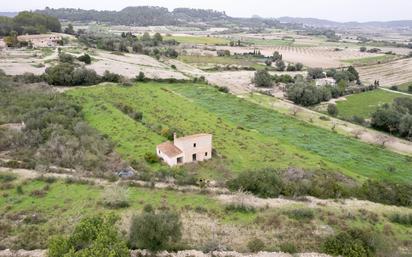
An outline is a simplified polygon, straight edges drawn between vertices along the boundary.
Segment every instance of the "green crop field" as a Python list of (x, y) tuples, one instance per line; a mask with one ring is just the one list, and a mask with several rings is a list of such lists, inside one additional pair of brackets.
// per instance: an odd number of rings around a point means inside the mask
[(359, 66), (370, 65), (388, 62), (391, 61), (398, 59), (398, 56), (394, 55), (385, 55), (387, 54), (384, 55), (360, 58), (350, 59), (344, 60), (344, 62), (345, 62), (352, 65)]
[(294, 40), (292, 39), (263, 39), (248, 38), (242, 40), (247, 43), (256, 45), (261, 46), (290, 46), (294, 44)]
[(230, 43), (231, 42), (227, 39), (219, 37), (215, 37), (209, 36), (211, 37), (201, 36), (166, 36), (165, 35), (164, 40), (171, 40), (173, 39), (180, 43), (193, 44), (197, 44), (216, 45), (226, 45)]
[(393, 100), (399, 97), (409, 97), (395, 92), (390, 92), (382, 90), (375, 90), (368, 92), (347, 96), (345, 101), (338, 101), (337, 105), (339, 112), (339, 116), (349, 119), (355, 115), (361, 117), (365, 118), (369, 118), (374, 111), (380, 106), (384, 104), (389, 104), (393, 102)]
[[(145, 153), (154, 151), (156, 144), (166, 140), (157, 131), (168, 129), (176, 130), (181, 135), (202, 132), (212, 133), (214, 137), (214, 147), (220, 157), (211, 162), (213, 165), (202, 164), (199, 169), (212, 176), (217, 176), (218, 170), (215, 166), (222, 164), (231, 172), (239, 172), (249, 169), (268, 167), (283, 168), (292, 166), (310, 169), (322, 169), (338, 171), (358, 179), (372, 178), (410, 183), (412, 179), (412, 167), (410, 158), (319, 128), (229, 94), (221, 93), (207, 85), (184, 84), (143, 83), (133, 87), (111, 86), (101, 86), (70, 90), (67, 94), (72, 95), (83, 105), (86, 119), (90, 124), (117, 143), (117, 149), (127, 160), (141, 159)], [(143, 113), (143, 122), (136, 122), (113, 107), (118, 103), (126, 104)], [(392, 167), (396, 167), (397, 172), (387, 172)]]

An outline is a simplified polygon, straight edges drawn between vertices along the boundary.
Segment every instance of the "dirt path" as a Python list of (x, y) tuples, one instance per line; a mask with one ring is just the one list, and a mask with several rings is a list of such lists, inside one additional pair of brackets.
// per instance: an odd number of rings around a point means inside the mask
[[(229, 256), (234, 257), (330, 257), (330, 255), (323, 254), (317, 253), (304, 253), (290, 254), (278, 252), (261, 252), (253, 254), (245, 254), (232, 251), (215, 251), (212, 253), (204, 253), (200, 251), (194, 250), (189, 250), (174, 252), (165, 252), (167, 251), (160, 252), (155, 255), (147, 251), (143, 250), (130, 251), (131, 257), (136, 257), (140, 256), (147, 257), (155, 256), (160, 257), (225, 257)], [(17, 251), (6, 249), (8, 250), (0, 250), (0, 257), (47, 257), (47, 250), (33, 250), (29, 251), (23, 250), (17, 250)]]
[(23, 180), (30, 179), (34, 179), (40, 176), (46, 177), (50, 177), (58, 179), (66, 179), (71, 178), (90, 182), (96, 185), (107, 186), (129, 182), (139, 187), (148, 187), (158, 189), (169, 189), (182, 192), (188, 192), (199, 193), (203, 192), (209, 194), (223, 204), (240, 204), (257, 208), (277, 208), (291, 206), (302, 205), (311, 208), (322, 206), (352, 210), (366, 209), (378, 212), (409, 212), (410, 208), (386, 205), (372, 202), (354, 199), (343, 199), (339, 200), (329, 199), (320, 199), (308, 196), (301, 200), (286, 199), (281, 197), (277, 198), (260, 198), (244, 192), (230, 192), (227, 188), (212, 186), (202, 189), (197, 186), (179, 186), (171, 182), (157, 182), (153, 184), (150, 182), (135, 180), (131, 181), (121, 180), (115, 182), (111, 182), (107, 180), (98, 178), (87, 178), (71, 174), (51, 173), (41, 173), (34, 170), (24, 169), (15, 169), (0, 167), (0, 173), (11, 173), (17, 175)]
[[(385, 137), (389, 138), (385, 144), (385, 148), (394, 152), (406, 155), (412, 155), (412, 142), (388, 135), (384, 133), (358, 125), (328, 116), (329, 120), (321, 120), (320, 117), (325, 115), (303, 107), (298, 106), (288, 101), (276, 98), (272, 98), (267, 102), (261, 102), (246, 95), (240, 95), (240, 97), (244, 98), (268, 108), (271, 108), (285, 114), (292, 116), (297, 119), (305, 121), (319, 127), (332, 130), (334, 126), (336, 132), (346, 136), (351, 136), (355, 138), (355, 134), (358, 139), (364, 142), (377, 145), (381, 145), (381, 138)], [(291, 109), (298, 108), (296, 115), (292, 115)]]
[(380, 89), (381, 89), (388, 92), (395, 93), (407, 96), (412, 96), (412, 94), (411, 94), (404, 92), (397, 91), (388, 89), (389, 88), (385, 88), (381, 87)]

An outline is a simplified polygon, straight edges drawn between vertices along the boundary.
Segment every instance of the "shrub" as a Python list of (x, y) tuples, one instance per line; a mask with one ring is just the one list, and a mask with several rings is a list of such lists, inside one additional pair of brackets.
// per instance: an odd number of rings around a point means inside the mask
[(182, 224), (179, 215), (175, 212), (167, 210), (162, 210), (156, 211), (150, 206), (146, 206), (141, 214), (134, 216), (131, 224), (129, 242), (132, 248), (148, 249), (153, 251), (166, 250), (172, 249), (180, 241), (182, 234)]
[(158, 163), (159, 161), (159, 160), (158, 156), (154, 153), (149, 152), (151, 153), (146, 153), (144, 156), (145, 161), (151, 164)]
[(143, 72), (139, 72), (139, 74), (137, 75), (135, 80), (140, 82), (144, 82), (145, 80), (145, 74)]
[(86, 52), (86, 54), (84, 54), (78, 57), (77, 59), (80, 61), (85, 63), (86, 64), (91, 64), (91, 59), (90, 54), (89, 56)]
[(225, 93), (229, 93), (229, 91), (230, 91), (228, 87), (224, 86), (219, 86), (218, 89), (218, 91)]
[(84, 219), (77, 225), (72, 233), (69, 237), (63, 237), (61, 236), (52, 238), (49, 243), (48, 250), (48, 256), (52, 257), (71, 256), (75, 257), (90, 256), (105, 256), (126, 257), (130, 256), (126, 243), (121, 240), (116, 228), (115, 224), (118, 219), (112, 215), (106, 216), (96, 216)]
[(229, 212), (235, 212), (248, 213), (252, 213), (256, 212), (256, 208), (250, 205), (248, 205), (244, 203), (231, 203), (225, 206), (225, 210)]
[(310, 220), (314, 218), (314, 213), (312, 209), (296, 209), (285, 212), (287, 213), (285, 214), (290, 218), (298, 220)]
[(128, 189), (124, 187), (118, 185), (114, 185), (106, 188), (102, 196), (102, 202), (106, 207), (115, 209), (128, 207), (129, 206), (128, 193)]
[(337, 116), (338, 112), (338, 109), (336, 105), (334, 104), (328, 104), (327, 109), (328, 114), (332, 116)]
[(369, 233), (359, 229), (353, 229), (351, 230), (342, 232), (331, 238), (327, 239), (323, 246), (324, 252), (330, 254), (335, 255), (339, 255), (347, 257), (364, 257), (374, 256), (376, 250), (373, 241), (373, 236)]
[(257, 87), (270, 87), (273, 85), (271, 77), (269, 73), (265, 70), (259, 70), (261, 71), (256, 71), (252, 82), (256, 84)]
[(120, 83), (121, 79), (121, 76), (119, 74), (113, 73), (107, 70), (106, 70), (103, 75), (102, 80), (106, 82)]
[(18, 185), (16, 188), (16, 193), (20, 195), (23, 194), (24, 194), (23, 189), (21, 185)]
[(400, 224), (408, 226), (412, 226), (412, 213), (408, 214), (402, 214), (397, 213), (390, 215), (390, 217), (389, 218), (391, 222)]
[(264, 242), (260, 239), (259, 238), (255, 238), (251, 240), (247, 243), (247, 245), (248, 249), (252, 252), (256, 253), (264, 250), (265, 246)]
[(357, 124), (361, 125), (365, 125), (365, 119), (362, 117), (354, 115), (353, 117), (352, 115), (352, 121)]
[(59, 55), (59, 61), (62, 63), (68, 63), (70, 64), (74, 62), (74, 56), (71, 55), (66, 53), (61, 52)]
[(399, 87), (395, 85), (394, 85), (390, 87), (390, 89), (395, 91), (399, 91)]
[(229, 189), (237, 191), (241, 189), (252, 193), (258, 196), (267, 198), (270, 197), (278, 197), (281, 191), (282, 187), (282, 182), (278, 175), (276, 170), (270, 169), (266, 169), (262, 170), (254, 171), (249, 171), (241, 173), (238, 177), (227, 182)]
[(9, 182), (13, 181), (17, 179), (17, 176), (13, 174), (9, 174), (5, 173), (7, 174), (0, 174), (0, 181), (1, 183), (5, 182)]
[(279, 249), (280, 247), (281, 252), (288, 253), (292, 254), (297, 253), (297, 249), (295, 245), (296, 244), (294, 244), (290, 242), (288, 242), (280, 244)]

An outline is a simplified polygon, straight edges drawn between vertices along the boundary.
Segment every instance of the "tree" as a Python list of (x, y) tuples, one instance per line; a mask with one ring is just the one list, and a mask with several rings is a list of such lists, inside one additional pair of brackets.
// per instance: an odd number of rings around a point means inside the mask
[(384, 134), (380, 134), (376, 136), (377, 143), (380, 145), (382, 146), (380, 147), (385, 147), (386, 144), (393, 141), (393, 138), (385, 135)]
[(303, 64), (298, 62), (298, 63), (295, 64), (296, 71), (302, 71), (302, 70), (304, 66)]
[(309, 68), (308, 71), (308, 75), (307, 75), (309, 79), (314, 79), (325, 78), (325, 76), (324, 72), (322, 68)]
[(337, 116), (338, 112), (338, 109), (336, 105), (334, 104), (328, 104), (327, 109), (328, 114), (332, 116)]
[(270, 75), (266, 70), (259, 70), (261, 71), (256, 71), (254, 77), (252, 81), (258, 87), (270, 87), (273, 85), (271, 76)]
[(68, 25), (69, 26), (64, 29), (64, 33), (67, 34), (74, 35), (75, 33), (73, 26), (70, 22)]
[(275, 51), (272, 56), (272, 58), (274, 62), (280, 61), (284, 58), (283, 57), (278, 51)]
[(286, 67), (285, 63), (283, 63), (285, 62), (281, 60), (277, 60), (275, 66), (276, 64), (276, 70), (279, 71), (284, 71)]
[(77, 58), (78, 60), (85, 63), (86, 64), (91, 64), (91, 59), (90, 55), (89, 55), (86, 53), (82, 55)]
[(142, 82), (145, 81), (145, 74), (144, 73), (140, 71), (138, 75), (137, 77), (136, 75), (136, 81)]
[(9, 36), (4, 37), (4, 39), (3, 39), (5, 43), (8, 47), (16, 47), (18, 45), (17, 32), (15, 31), (11, 31)]
[(405, 114), (401, 119), (399, 125), (399, 133), (403, 136), (407, 137), (408, 138), (412, 138), (412, 115), (410, 114)]
[(159, 210), (155, 211), (151, 206), (146, 206), (142, 213), (133, 217), (130, 232), (129, 243), (134, 248), (140, 248), (152, 250), (152, 251), (167, 250), (180, 241), (182, 234), (182, 224), (179, 216), (176, 212), (168, 210)]
[(154, 37), (153, 35), (153, 40), (158, 42), (162, 42), (163, 40), (163, 39), (160, 33), (155, 33)]
[(360, 48), (360, 52), (366, 52), (367, 50), (368, 49), (364, 46), (363, 46), (361, 47)]
[(115, 224), (118, 218), (112, 215), (106, 216), (96, 216), (83, 219), (75, 228), (72, 234), (68, 237), (59, 236), (51, 239), (48, 248), (48, 257), (55, 257), (68, 256), (79, 257), (98, 257), (102, 256), (123, 257), (129, 257), (130, 254), (126, 244), (120, 237), (116, 229)]
[(151, 37), (149, 33), (147, 32), (145, 32), (142, 37), (142, 41), (150, 41), (151, 39)]

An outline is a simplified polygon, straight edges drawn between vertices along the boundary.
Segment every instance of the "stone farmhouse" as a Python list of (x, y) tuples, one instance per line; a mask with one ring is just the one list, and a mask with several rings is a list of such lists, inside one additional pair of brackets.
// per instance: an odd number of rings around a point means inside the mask
[(157, 155), (158, 157), (170, 166), (174, 166), (194, 162), (207, 160), (212, 158), (212, 134), (198, 134), (177, 138), (175, 133), (173, 142), (168, 141), (158, 145), (156, 149)]
[(24, 41), (31, 42), (31, 43), (34, 48), (51, 47), (56, 47), (62, 39), (63, 38), (59, 35), (55, 34), (41, 34), (37, 35), (24, 35), (18, 36), (18, 41)]

